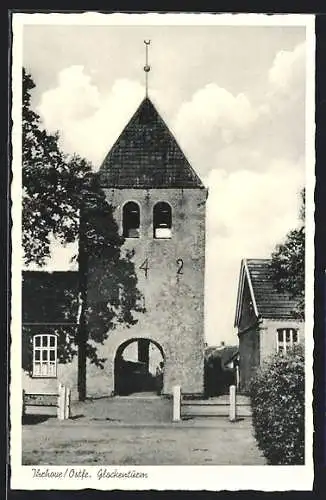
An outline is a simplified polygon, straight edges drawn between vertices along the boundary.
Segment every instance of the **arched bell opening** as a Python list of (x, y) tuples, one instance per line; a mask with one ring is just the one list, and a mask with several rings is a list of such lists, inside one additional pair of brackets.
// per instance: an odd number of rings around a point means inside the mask
[(124, 204), (122, 212), (123, 214), (123, 218), (122, 222), (123, 228), (123, 237), (128, 238), (140, 238), (140, 206), (135, 202), (131, 201)]
[(171, 238), (172, 224), (172, 210), (170, 205), (166, 202), (159, 202), (154, 205), (153, 211), (153, 237), (156, 239), (167, 239)]

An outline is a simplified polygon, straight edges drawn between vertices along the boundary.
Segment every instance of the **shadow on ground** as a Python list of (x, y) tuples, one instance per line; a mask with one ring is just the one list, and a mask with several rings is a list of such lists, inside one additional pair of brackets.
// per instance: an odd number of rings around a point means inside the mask
[(23, 417), (22, 418), (22, 425), (34, 425), (42, 423), (50, 419), (52, 419), (56, 418), (51, 415), (27, 415)]
[[(39, 414), (33, 414), (29, 415), (25, 415), (22, 419), (22, 425), (35, 425), (43, 423), (47, 421), (49, 421), (49, 423), (54, 422), (56, 421), (57, 417), (52, 415)], [(77, 420), (84, 417), (84, 415), (82, 414), (77, 414), (79, 415), (75, 415), (71, 416), (69, 420)]]

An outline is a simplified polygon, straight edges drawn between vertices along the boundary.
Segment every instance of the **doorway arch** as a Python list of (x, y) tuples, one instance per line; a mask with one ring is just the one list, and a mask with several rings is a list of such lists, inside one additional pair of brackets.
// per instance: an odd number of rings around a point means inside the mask
[(157, 342), (149, 338), (139, 337), (128, 339), (117, 348), (114, 360), (114, 395), (127, 395), (140, 392), (159, 392), (160, 386), (163, 386), (163, 374), (158, 376), (157, 371), (158, 366), (164, 366), (165, 356), (162, 346)]

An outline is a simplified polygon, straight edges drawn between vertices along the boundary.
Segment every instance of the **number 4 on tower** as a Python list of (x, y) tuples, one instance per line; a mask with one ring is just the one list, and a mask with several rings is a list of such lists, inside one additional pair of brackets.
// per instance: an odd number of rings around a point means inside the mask
[(139, 266), (139, 269), (143, 270), (145, 275), (145, 278), (149, 277), (148, 276), (148, 271), (149, 267), (148, 262), (148, 258), (146, 258), (143, 263)]

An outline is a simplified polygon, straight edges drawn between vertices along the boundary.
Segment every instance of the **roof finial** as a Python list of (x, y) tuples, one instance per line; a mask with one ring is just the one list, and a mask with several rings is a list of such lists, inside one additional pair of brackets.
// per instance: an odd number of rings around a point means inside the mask
[(150, 44), (151, 40), (144, 40), (144, 42), (146, 50), (146, 63), (144, 67), (145, 75), (145, 83), (146, 93), (146, 97), (148, 97), (148, 74), (150, 70), (151, 69), (149, 64), (148, 63), (148, 47)]

